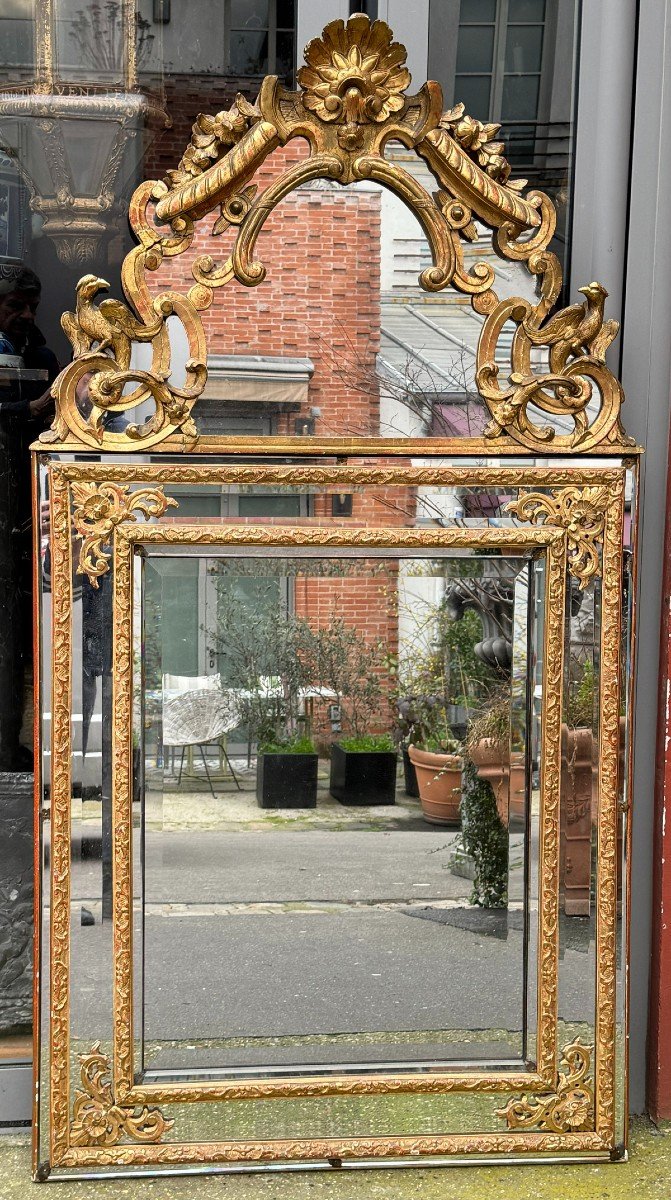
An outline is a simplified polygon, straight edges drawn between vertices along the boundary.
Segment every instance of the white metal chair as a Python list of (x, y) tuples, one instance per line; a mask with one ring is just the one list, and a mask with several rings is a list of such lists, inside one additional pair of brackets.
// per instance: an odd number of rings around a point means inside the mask
[(204, 748), (209, 744), (217, 743), (222, 751), (231, 774), (238, 790), (242, 790), (239, 780), (230, 760), (225, 743), (225, 736), (241, 723), (233, 693), (222, 689), (220, 675), (193, 677), (164, 674), (163, 679), (163, 743), (165, 747), (181, 747), (182, 751), (178, 779), (178, 787), (181, 782), (186, 747), (195, 746), (199, 748), (210, 790), (214, 798), (215, 794)]

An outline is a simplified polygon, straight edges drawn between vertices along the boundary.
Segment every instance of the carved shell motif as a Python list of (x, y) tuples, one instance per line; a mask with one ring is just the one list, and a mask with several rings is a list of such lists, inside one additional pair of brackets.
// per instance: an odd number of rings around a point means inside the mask
[(365, 15), (358, 14), (349, 19), (346, 27), (342, 20), (333, 21), (326, 26), (321, 37), (310, 41), (305, 52), (306, 65), (298, 71), (298, 82), (304, 93), (303, 104), (325, 122), (343, 121), (356, 124), (368, 121), (382, 122), (405, 106), (404, 93), (412, 80), (406, 65), (406, 48), (392, 40), (391, 30), (384, 22), (377, 20), (371, 23)]

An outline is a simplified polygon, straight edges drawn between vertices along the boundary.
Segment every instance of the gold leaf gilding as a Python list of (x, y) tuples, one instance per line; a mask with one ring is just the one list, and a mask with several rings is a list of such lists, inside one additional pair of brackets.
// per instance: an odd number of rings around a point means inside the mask
[(109, 482), (97, 484), (92, 483), (74, 482), (71, 487), (74, 502), (73, 519), (75, 529), (82, 539), (77, 569), (78, 573), (87, 575), (93, 587), (98, 587), (98, 578), (109, 570), (110, 553), (109, 545), (114, 528), (123, 521), (134, 520), (141, 514), (146, 518), (162, 516), (168, 507), (177, 507), (177, 500), (165, 496), (161, 487), (141, 488), (131, 491), (129, 487)]
[(138, 1107), (126, 1107), (115, 1103), (110, 1080), (110, 1064), (106, 1055), (100, 1051), (100, 1045), (96, 1043), (89, 1054), (80, 1056), (82, 1089), (75, 1093), (72, 1124), (70, 1130), (70, 1144), (75, 1147), (100, 1146), (114, 1146), (125, 1136), (133, 1141), (154, 1144), (160, 1142), (163, 1136), (174, 1124), (173, 1120), (166, 1119), (158, 1108)]
[[(334, 20), (308, 45), (296, 92), (286, 89), (275, 76), (266, 77), (254, 105), (238, 95), (229, 111), (198, 115), (180, 165), (162, 180), (141, 184), (132, 198), (129, 216), (138, 243), (123, 262), (122, 281), (127, 303), (108, 298), (98, 305), (93, 298), (106, 282), (88, 274), (78, 283), (76, 308), (62, 319), (75, 356), (55, 381), (56, 419), (42, 440), (120, 451), (158, 446), (179, 434), (185, 448), (199, 440), (191, 412), (206, 383), (207, 348), (200, 312), (211, 304), (215, 289), (235, 281), (257, 287), (267, 270), (255, 256), (258, 236), (272, 210), (295, 189), (315, 179), (330, 178), (344, 185), (370, 179), (393, 191), (415, 213), (429, 244), (433, 264), (422, 271), (419, 284), (430, 293), (452, 286), (471, 297), (473, 308), (485, 318), (476, 353), (476, 386), (492, 417), (484, 433), (496, 452), (513, 443), (544, 453), (589, 452), (602, 445), (631, 446), (620, 425), (622, 389), (605, 364), (605, 353), (617, 332), (617, 322), (604, 320), (605, 289), (595, 282), (582, 289), (586, 301), (552, 313), (562, 285), (561, 265), (549, 248), (557, 222), (551, 199), (538, 191), (524, 195), (526, 180), (512, 180), (496, 124), (476, 120), (459, 103), (441, 116), (442, 92), (431, 80), (412, 96), (405, 52), (384, 22), (357, 13), (346, 22)], [(193, 241), (195, 222), (218, 209), (213, 235), (232, 225), (238, 229), (230, 256), (219, 265), (211, 254), (200, 254), (190, 268), (195, 282), (185, 295), (170, 290), (155, 296), (146, 278), (165, 257), (183, 253)], [(477, 241), (476, 219), (492, 226), (496, 252), (537, 276), (537, 301), (496, 297), (492, 265), (483, 259), (466, 268), (462, 241)], [(308, 157), (290, 166), (257, 195), (254, 177), (270, 153), (295, 136), (307, 139)], [(398, 162), (386, 159), (385, 146), (398, 139), (426, 160), (439, 188), (432, 194)], [(168, 318), (180, 320), (189, 347), (184, 387), (172, 386)], [(116, 428), (107, 416), (134, 408), (151, 400), (155, 411), (143, 424)], [(136, 342), (152, 345), (151, 367), (145, 371), (132, 366), (131, 349)], [(507, 378), (503, 379), (501, 333), (511, 322), (518, 326), (510, 347), (506, 329)], [(531, 352), (545, 348), (549, 368), (538, 368)], [(540, 424), (538, 412), (552, 419)], [(80, 405), (82, 391), (90, 403)]]
[(548, 495), (540, 492), (527, 492), (505, 506), (506, 510), (524, 521), (534, 524), (549, 524), (565, 529), (569, 548), (569, 570), (579, 580), (579, 589), (584, 590), (590, 581), (600, 573), (599, 548), (603, 541), (606, 513), (610, 500), (609, 489), (604, 486), (583, 487), (568, 486)]
[(593, 1089), (587, 1077), (590, 1067), (592, 1050), (576, 1039), (563, 1051), (562, 1064), (566, 1073), (558, 1076), (556, 1091), (547, 1095), (524, 1096), (520, 1099), (511, 1099), (505, 1107), (496, 1111), (498, 1116), (505, 1119), (510, 1129), (536, 1129), (543, 1132), (566, 1133), (586, 1131), (592, 1122), (594, 1101)]

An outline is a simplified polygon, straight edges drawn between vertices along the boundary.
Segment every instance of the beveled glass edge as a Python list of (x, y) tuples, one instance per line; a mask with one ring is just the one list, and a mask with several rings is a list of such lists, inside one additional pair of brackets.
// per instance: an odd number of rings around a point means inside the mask
[[(405, 527), (352, 529), (314, 527), (118, 524), (114, 533), (114, 653), (115, 709), (113, 723), (113, 809), (115, 860), (115, 926), (125, 931), (115, 946), (116, 1007), (115, 1018), (114, 1077), (116, 1090), (126, 1103), (144, 1104), (148, 1100), (233, 1098), (335, 1094), (370, 1094), (374, 1092), (449, 1090), (537, 1091), (552, 1086), (556, 1070), (557, 912), (559, 765), (561, 703), (548, 705), (543, 737), (541, 798), (543, 839), (539, 851), (540, 905), (537, 1069), (503, 1077), (447, 1071), (430, 1076), (425, 1072), (395, 1076), (329, 1078), (305, 1076), (282, 1079), (175, 1085), (169, 1090), (160, 1084), (135, 1084), (132, 1065), (132, 1006), (129, 886), (132, 871), (128, 803), (132, 783), (129, 715), (132, 708), (130, 663), (132, 608), (131, 577), (132, 550), (135, 545), (215, 545), (315, 547), (329, 549), (340, 545), (366, 552), (370, 545), (434, 549), (476, 545), (545, 549), (549, 560), (545, 584), (546, 621), (544, 643), (548, 688), (558, 692), (563, 662), (566, 549), (564, 531), (550, 526), (527, 528), (409, 529)], [(543, 877), (543, 861), (550, 869)]]
[[(604, 1139), (598, 1134), (569, 1134), (551, 1138), (530, 1134), (511, 1138), (507, 1135), (503, 1135), (504, 1152), (519, 1148), (529, 1153), (537, 1152), (554, 1154), (569, 1151), (571, 1147), (583, 1154), (587, 1152), (598, 1153), (613, 1153), (612, 1143), (608, 1138)], [(123, 1146), (108, 1150), (69, 1149), (66, 1157), (71, 1157), (73, 1161), (69, 1164), (63, 1158), (62, 1165), (83, 1166), (86, 1160), (99, 1166), (104, 1162), (121, 1164), (132, 1161), (174, 1162), (179, 1161), (175, 1155), (176, 1144), (161, 1147), (131, 1147)], [(524, 486), (534, 481), (531, 476), (535, 475), (537, 484), (542, 482), (538, 475), (544, 476), (543, 483), (549, 487), (553, 474), (558, 484), (557, 475), (566, 476), (574, 483), (582, 479), (591, 481), (599, 477), (604, 483), (603, 468), (585, 469), (581, 464), (567, 471), (551, 467), (538, 468), (531, 465), (523, 469), (521, 474), (529, 477), (519, 480)], [(257, 1145), (235, 1143), (230, 1146), (231, 1152), (228, 1156), (228, 1144), (220, 1144), (196, 1148), (199, 1152), (197, 1162), (223, 1162), (222, 1154), (232, 1160), (241, 1161), (248, 1150), (252, 1153), (253, 1149), (267, 1151), (269, 1147), (267, 1142)], [(445, 1153), (456, 1154), (465, 1152), (464, 1146), (456, 1144), (464, 1140), (460, 1135), (454, 1135), (441, 1140), (441, 1147), (432, 1149), (425, 1139), (420, 1139), (422, 1147), (410, 1152), (425, 1153)], [(497, 1153), (496, 1147), (502, 1143), (499, 1135), (494, 1135), (494, 1139), (488, 1135), (475, 1135), (466, 1148), (469, 1152)], [(119, 468), (112, 465), (114, 456), (108, 456), (105, 463), (72, 464), (75, 470), (83, 468), (93, 469), (102, 478), (108, 477), (111, 470), (115, 475)], [(154, 464), (141, 464), (136, 461), (133, 468), (138, 479), (146, 476), (147, 468), (151, 472), (164, 469)], [(190, 1158), (191, 1147), (180, 1147), (179, 1162), (195, 1161)], [(374, 1152), (385, 1155), (392, 1150), (382, 1148), (381, 1143), (385, 1139), (374, 1139), (379, 1146)], [(309, 1148), (315, 1153), (320, 1153), (324, 1144), (311, 1142)], [(361, 1151), (359, 1146), (354, 1146), (348, 1141), (348, 1149), (355, 1156)], [(169, 474), (174, 480), (181, 471), (173, 464)], [(444, 482), (444, 469), (437, 468), (437, 482)], [(51, 464), (54, 475), (58, 473), (58, 463), (52, 459)], [(230, 468), (212, 468), (220, 479), (220, 471), (227, 472)], [(494, 481), (500, 486), (506, 483), (497, 470), (498, 479)], [(474, 473), (467, 467), (462, 467), (459, 472), (463, 479), (464, 472)], [(300, 1157), (303, 1161), (309, 1156), (303, 1152)], [(448, 1149), (442, 1148), (447, 1140), (450, 1144)], [(51, 456), (47, 454), (43, 457), (48, 461)], [(404, 471), (403, 481), (408, 482)], [(333, 1143), (328, 1143), (329, 1149), (333, 1148)], [(277, 1159), (278, 1155), (273, 1152), (273, 1158)], [(205, 1150), (205, 1158), (200, 1152)], [(417, 1138), (413, 1145), (418, 1146)], [(481, 470), (475, 469), (479, 476)], [(273, 468), (266, 468), (272, 473)], [(403, 1153), (409, 1152), (403, 1149)]]

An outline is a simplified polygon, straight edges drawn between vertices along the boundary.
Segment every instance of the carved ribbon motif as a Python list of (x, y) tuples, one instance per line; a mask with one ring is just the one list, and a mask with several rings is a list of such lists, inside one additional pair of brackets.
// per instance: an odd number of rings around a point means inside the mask
[(506, 1120), (509, 1129), (535, 1129), (545, 1132), (564, 1133), (579, 1132), (588, 1129), (592, 1120), (594, 1099), (592, 1086), (587, 1077), (590, 1067), (592, 1051), (577, 1038), (562, 1053), (562, 1065), (567, 1073), (558, 1076), (556, 1091), (547, 1095), (525, 1095), (520, 1099), (511, 1099), (505, 1107), (496, 1111), (496, 1115)]
[(89, 1054), (80, 1056), (82, 1090), (77, 1090), (74, 1101), (70, 1140), (72, 1146), (114, 1146), (125, 1136), (135, 1141), (145, 1143), (158, 1143), (174, 1124), (173, 1120), (165, 1118), (159, 1109), (135, 1106), (128, 1108), (115, 1103), (110, 1082), (110, 1063), (97, 1042)]
[[(51, 442), (70, 441), (108, 450), (146, 449), (180, 433), (183, 448), (194, 444), (197, 437), (191, 409), (205, 386), (207, 349), (199, 313), (212, 303), (214, 289), (235, 280), (252, 287), (262, 282), (267, 271), (255, 255), (258, 237), (272, 209), (299, 185), (321, 177), (345, 184), (372, 179), (396, 193), (415, 214), (429, 243), (433, 263), (420, 274), (420, 286), (431, 292), (451, 286), (470, 296), (474, 310), (485, 318), (476, 355), (476, 384), (492, 416), (484, 436), (503, 449), (512, 442), (542, 453), (586, 452), (605, 442), (631, 446), (620, 425), (621, 387), (605, 365), (605, 353), (617, 332), (617, 322), (604, 320), (605, 289), (595, 282), (581, 289), (586, 300), (551, 315), (563, 283), (559, 260), (549, 249), (557, 218), (549, 197), (526, 189), (526, 180), (512, 180), (496, 126), (470, 118), (461, 103), (442, 114), (442, 89), (432, 81), (410, 96), (406, 54), (385, 23), (357, 13), (346, 22), (333, 20), (307, 47), (296, 91), (287, 90), (275, 76), (266, 77), (254, 105), (239, 95), (230, 110), (197, 116), (190, 142), (179, 164), (164, 180), (141, 184), (131, 200), (129, 216), (138, 244), (123, 262), (122, 283), (127, 302), (95, 299), (107, 282), (89, 274), (78, 283), (75, 312), (65, 313), (62, 324), (73, 346), (74, 359), (53, 384), (57, 413), (53, 429), (42, 437)], [(229, 258), (218, 264), (212, 254), (199, 255), (191, 267), (194, 283), (186, 296), (170, 290), (153, 295), (146, 278), (167, 257), (183, 253), (193, 240), (195, 222), (218, 210), (213, 234), (231, 225), (238, 229)], [(475, 219), (493, 228), (494, 247), (503, 258), (525, 264), (538, 281), (536, 302), (519, 297), (498, 300), (492, 266), (483, 260), (466, 269), (462, 243), (480, 238)], [(267, 157), (279, 146), (298, 136), (307, 139), (310, 153), (258, 192), (252, 178)], [(439, 187), (433, 195), (398, 163), (384, 157), (390, 140), (401, 141), (426, 161)], [(184, 386), (172, 383), (168, 318), (182, 322), (189, 348)], [(141, 405), (153, 409), (143, 421), (122, 426), (111, 418)], [(131, 351), (135, 342), (152, 345), (151, 369), (134, 366)], [(510, 322), (516, 327), (504, 378), (501, 334)], [(537, 367), (539, 350), (548, 367)]]
[(591, 579), (600, 574), (599, 548), (603, 541), (606, 514), (610, 500), (609, 489), (604, 486), (568, 486), (547, 494), (540, 492), (527, 492), (520, 495), (517, 500), (506, 505), (506, 511), (516, 515), (519, 519), (536, 525), (545, 523), (565, 529), (567, 534), (570, 571), (579, 582), (579, 589), (584, 591)]
[(72, 493), (75, 504), (73, 512), (73, 522), (76, 530), (82, 539), (77, 569), (78, 573), (87, 575), (93, 587), (98, 587), (98, 578), (108, 571), (110, 558), (109, 545), (114, 528), (123, 521), (134, 520), (141, 514), (146, 518), (162, 516), (168, 507), (177, 507), (177, 501), (164, 495), (162, 487), (145, 487), (131, 491), (128, 486), (110, 482), (98, 483), (72, 482)]

